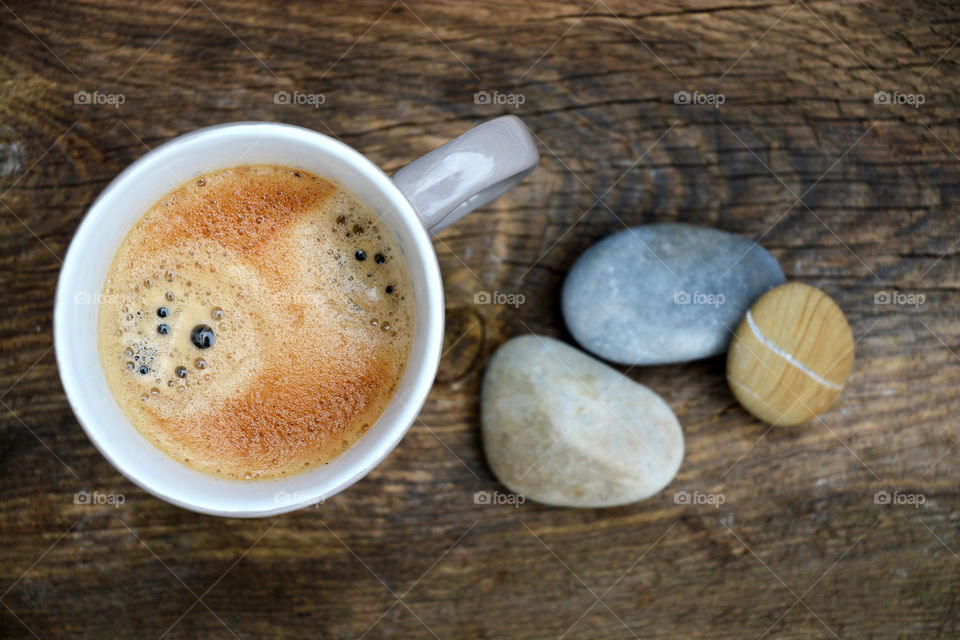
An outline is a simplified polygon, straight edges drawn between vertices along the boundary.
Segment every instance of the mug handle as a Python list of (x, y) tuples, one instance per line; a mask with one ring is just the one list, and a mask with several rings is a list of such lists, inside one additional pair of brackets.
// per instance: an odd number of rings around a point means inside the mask
[(410, 202), (431, 235), (452, 224), (473, 210), (490, 202), (518, 183), (537, 166), (540, 157), (532, 134), (517, 116), (507, 115), (482, 123), (456, 138), (436, 148), (394, 173), (392, 179)]

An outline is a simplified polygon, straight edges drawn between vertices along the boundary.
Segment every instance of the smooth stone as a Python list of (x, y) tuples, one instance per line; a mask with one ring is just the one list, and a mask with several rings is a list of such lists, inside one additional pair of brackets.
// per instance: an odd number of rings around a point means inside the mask
[(776, 259), (763, 248), (738, 235), (708, 228), (676, 223), (665, 223), (634, 227), (605, 238), (588, 249), (577, 261), (566, 277), (562, 294), (562, 311), (569, 331), (581, 346), (604, 359), (622, 364), (645, 365), (676, 363), (714, 356), (726, 352), (735, 328), (753, 302), (769, 289), (785, 282), (784, 275)]
[(825, 293), (811, 286), (799, 283), (790, 283), (775, 288), (763, 295), (750, 309), (738, 328), (728, 354), (727, 377), (731, 390), (740, 403), (756, 417), (772, 425), (792, 426), (805, 423), (829, 409), (835, 402), (843, 389), (853, 365), (855, 342), (847, 320), (839, 306)]
[(660, 396), (610, 367), (564, 343), (548, 337), (530, 335), (511, 339), (502, 345), (489, 362), (483, 382), (481, 406), (482, 438), (487, 461), (497, 478), (513, 492), (548, 505), (576, 507), (606, 507), (632, 503), (658, 493), (671, 482), (680, 467), (685, 449), (682, 431), (676, 416)]

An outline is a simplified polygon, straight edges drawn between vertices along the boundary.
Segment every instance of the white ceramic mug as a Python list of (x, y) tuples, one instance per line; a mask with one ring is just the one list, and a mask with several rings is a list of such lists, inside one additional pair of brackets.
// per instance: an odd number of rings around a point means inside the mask
[[(444, 323), (444, 302), (438, 262), (428, 233), (435, 232), (502, 194), (534, 169), (538, 161), (537, 147), (529, 131), (517, 117), (504, 116), (480, 125), (404, 167), (391, 178), (359, 152), (332, 138), (308, 129), (276, 123), (236, 123), (205, 128), (167, 142), (140, 158), (115, 178), (92, 205), (74, 236), (60, 274), (54, 308), (54, 335), (59, 372), (68, 399), (82, 427), (103, 455), (126, 477), (155, 496), (193, 511), (222, 516), (257, 517), (283, 513), (325, 500), (365, 476), (398, 444), (417, 416), (431, 388), (440, 360)], [(336, 182), (366, 202), (393, 232), (408, 265), (415, 303), (415, 336), (402, 380), (383, 414), (359, 441), (327, 465), (282, 479), (239, 481), (218, 478), (193, 470), (160, 451), (132, 426), (112, 396), (100, 363), (97, 341), (98, 302), (112, 261), (125, 236), (151, 205), (187, 181), (214, 170), (247, 164), (276, 164), (305, 170)]]

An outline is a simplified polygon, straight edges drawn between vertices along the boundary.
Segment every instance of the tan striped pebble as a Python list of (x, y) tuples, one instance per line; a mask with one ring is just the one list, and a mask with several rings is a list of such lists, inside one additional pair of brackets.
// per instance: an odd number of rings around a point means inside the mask
[(841, 309), (828, 295), (813, 287), (798, 283), (788, 283), (772, 289), (757, 300), (740, 323), (730, 346), (727, 362), (727, 377), (730, 388), (737, 399), (751, 414), (767, 423), (788, 426), (802, 424), (830, 408), (839, 396), (851, 370), (854, 358), (854, 340), (848, 323)]

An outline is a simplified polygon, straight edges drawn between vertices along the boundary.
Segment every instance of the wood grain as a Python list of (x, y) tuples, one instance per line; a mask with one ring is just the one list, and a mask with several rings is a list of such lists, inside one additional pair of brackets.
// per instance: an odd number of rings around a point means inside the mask
[[(960, 633), (958, 385), (960, 257), (955, 207), (960, 203), (959, 14), (951, 2), (722, 2), (718, 0), (559, 2), (195, 2), (147, 3), (6, 1), (0, 6), (0, 254), (4, 312), (0, 317), (0, 455), (5, 473), (0, 492), (0, 636), (52, 638), (335, 637), (496, 638), (956, 638)], [(448, 350), (422, 416), (395, 452), (366, 479), (318, 508), (260, 521), (220, 520), (187, 512), (149, 497), (118, 474), (83, 435), (63, 395), (51, 346), (51, 306), (61, 260), (84, 211), (112, 178), (154, 145), (202, 126), (237, 120), (283, 121), (334, 134), (391, 172), (478, 121), (517, 112), (540, 139), (542, 165), (511, 193), (440, 234), (435, 243), (446, 282)], [(661, 495), (632, 506), (600, 511), (477, 505), (474, 492), (500, 490), (481, 456), (476, 405), (484, 362), (505, 339), (531, 330), (569, 340), (559, 315), (559, 289), (565, 272), (585, 247), (626, 226), (665, 220), (709, 225), (758, 240), (778, 257), (788, 278), (822, 288), (840, 305), (852, 325), (858, 359), (839, 404), (811, 428), (770, 431), (740, 408), (725, 385), (723, 359), (629, 371), (627, 375), (657, 391), (675, 409), (686, 434), (686, 456), (678, 478)], [(473, 303), (480, 290), (524, 294), (519, 308)], [(276, 91), (324, 94), (321, 107), (273, 102)], [(122, 506), (74, 504), (78, 491), (125, 496)], [(724, 95), (722, 106), (674, 103), (679, 91)], [(923, 295), (923, 305), (873, 303), (880, 291)], [(123, 105), (76, 104), (78, 91), (124, 96)], [(477, 91), (524, 96), (523, 105), (474, 103)], [(880, 91), (925, 97), (922, 105), (874, 103)], [(723, 498), (723, 504), (675, 503), (678, 492)]]

